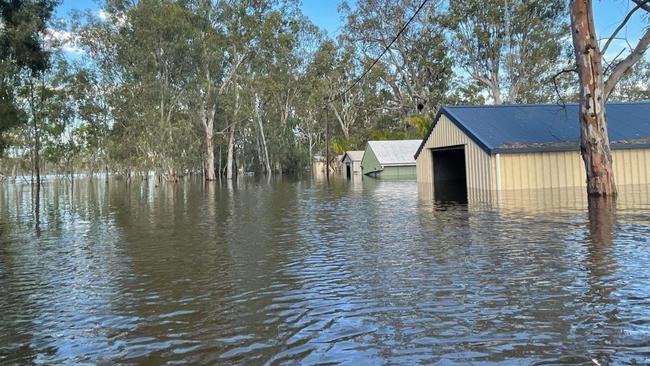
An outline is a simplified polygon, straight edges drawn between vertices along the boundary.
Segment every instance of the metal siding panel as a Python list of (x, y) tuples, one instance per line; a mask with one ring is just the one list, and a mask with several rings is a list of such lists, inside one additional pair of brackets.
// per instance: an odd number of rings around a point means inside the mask
[[(468, 188), (488, 189), (491, 187), (490, 176), (490, 156), (486, 153), (469, 137), (451, 122), (444, 114), (440, 119), (424, 145), (424, 149), (420, 154), (418, 158), (418, 182), (433, 182), (433, 172), (430, 154), (424, 150), (441, 147), (457, 145), (465, 145), (467, 180)], [(423, 156), (428, 156), (427, 158), (419, 159)]]

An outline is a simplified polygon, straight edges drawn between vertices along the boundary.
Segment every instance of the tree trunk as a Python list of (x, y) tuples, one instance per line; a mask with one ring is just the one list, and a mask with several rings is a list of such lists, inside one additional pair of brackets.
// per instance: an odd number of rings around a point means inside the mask
[(272, 171), (271, 164), (269, 158), (268, 150), (262, 121), (261, 108), (259, 99), (256, 95), (256, 102), (255, 100), (256, 106), (255, 104), (256, 117), (258, 124), (261, 142), (263, 150), (264, 156), (266, 174), (271, 175)]
[(579, 79), (580, 89), (579, 115), (581, 131), (581, 152), (585, 167), (587, 179), (587, 193), (592, 196), (614, 196), (617, 192), (613, 172), (605, 109), (604, 79), (603, 72), (602, 57), (597, 40), (594, 25), (591, 0), (572, 0), (571, 11), (572, 33)]
[(235, 131), (236, 125), (232, 124), (229, 129), (228, 149), (227, 153), (226, 174), (226, 179), (231, 180), (233, 179), (234, 173), (233, 175), (234, 165), (233, 159), (234, 155)]
[(234, 155), (235, 133), (239, 109), (239, 89), (237, 84), (235, 83), (234, 87), (235, 93), (235, 102), (233, 116), (233, 121), (229, 129), (229, 135), (227, 156), (226, 171), (226, 180), (233, 180), (235, 166), (234, 165)]
[(222, 144), (220, 144), (219, 147), (219, 166), (218, 173), (220, 182), (223, 174), (222, 169)]
[(211, 126), (207, 126), (205, 132), (206, 136), (205, 137), (206, 152), (205, 171), (205, 181), (216, 181), (215, 168), (214, 153), (213, 136), (213, 132)]

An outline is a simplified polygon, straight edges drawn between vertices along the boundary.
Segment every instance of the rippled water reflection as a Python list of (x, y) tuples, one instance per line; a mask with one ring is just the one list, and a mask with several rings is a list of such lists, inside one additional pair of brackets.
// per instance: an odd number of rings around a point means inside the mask
[(623, 195), (616, 206), (589, 211), (583, 195), (551, 192), (504, 198), (497, 204), (435, 205), (414, 182), (365, 180), (361, 183), (335, 182), (329, 186), (317, 181), (284, 180), (271, 183), (243, 181), (231, 187), (188, 182), (173, 186), (154, 187), (153, 182), (138, 183), (87, 181), (73, 186), (49, 182), (43, 191), (39, 237), (36, 233), (29, 186), (5, 184), (0, 191), (0, 364), (138, 363), (263, 364), (558, 364), (645, 364), (650, 363), (650, 194), (636, 191)]

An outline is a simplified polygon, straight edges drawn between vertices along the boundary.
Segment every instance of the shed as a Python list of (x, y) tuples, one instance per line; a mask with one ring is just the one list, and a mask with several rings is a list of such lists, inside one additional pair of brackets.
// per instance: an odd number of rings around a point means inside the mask
[(342, 161), (345, 171), (346, 177), (350, 180), (353, 176), (361, 173), (361, 162), (363, 158), (364, 151), (347, 151), (344, 155)]
[[(444, 106), (436, 115), (415, 155), (417, 163), (417, 182), (424, 184), (432, 184), (436, 199), (464, 200), (477, 195), (491, 196), (492, 192), (508, 190), (584, 187), (587, 181), (579, 145), (580, 134), (578, 104), (564, 105), (503, 105), (481, 106)], [(650, 101), (630, 103), (611, 103), (606, 106), (608, 129), (614, 164), (615, 178), (618, 185), (650, 184)]]
[(386, 140), (384, 141), (368, 141), (361, 164), (362, 172), (365, 175), (370, 175), (376, 177), (415, 177), (416, 173), (416, 162), (414, 156), (422, 140)]

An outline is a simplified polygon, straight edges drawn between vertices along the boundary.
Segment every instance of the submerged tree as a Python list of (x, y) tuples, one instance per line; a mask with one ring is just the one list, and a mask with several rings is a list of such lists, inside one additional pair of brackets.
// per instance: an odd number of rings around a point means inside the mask
[(646, 0), (632, 0), (636, 5), (628, 14), (601, 49), (599, 45), (596, 33), (591, 0), (572, 0), (571, 7), (571, 18), (572, 34), (579, 80), (581, 144), (582, 157), (584, 161), (587, 179), (587, 191), (589, 195), (600, 196), (615, 196), (617, 192), (613, 171), (613, 166), (607, 127), (605, 104), (619, 81), (642, 57), (650, 45), (650, 27), (647, 28), (637, 44), (626, 57), (617, 62), (613, 61), (606, 71), (603, 62), (603, 56), (611, 43), (636, 11), (642, 9), (650, 13), (650, 3)]
[(57, 3), (55, 0), (34, 0), (18, 1), (0, 0), (0, 153), (5, 144), (5, 132), (27, 121), (27, 115), (16, 99), (16, 86), (23, 84), (24, 79), (41, 74), (49, 67), (50, 52), (45, 48), (45, 32), (47, 24)]

